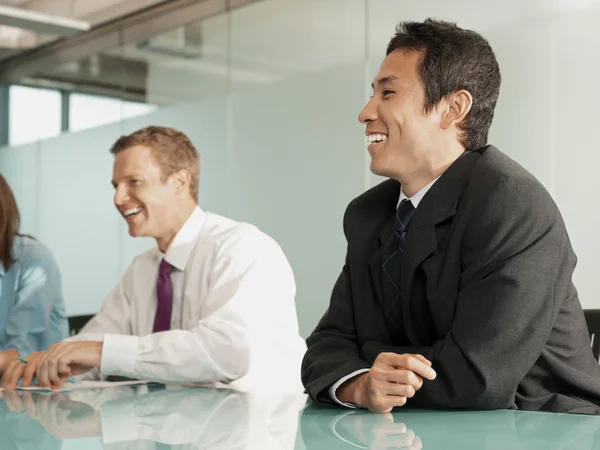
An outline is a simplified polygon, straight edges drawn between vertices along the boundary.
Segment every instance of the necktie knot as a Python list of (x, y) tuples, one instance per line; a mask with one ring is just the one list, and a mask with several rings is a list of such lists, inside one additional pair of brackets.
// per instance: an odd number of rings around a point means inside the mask
[(408, 229), (411, 220), (414, 214), (415, 209), (411, 201), (405, 198), (398, 207), (396, 214), (396, 232), (400, 234), (406, 233)]
[(173, 266), (164, 259), (163, 259), (160, 264), (159, 269), (159, 277), (169, 276), (173, 270)]

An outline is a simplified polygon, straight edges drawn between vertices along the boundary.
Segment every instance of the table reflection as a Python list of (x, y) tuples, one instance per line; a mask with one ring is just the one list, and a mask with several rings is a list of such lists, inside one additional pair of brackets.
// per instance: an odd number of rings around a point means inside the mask
[(10, 403), (4, 400), (6, 397), (13, 397), (10, 393), (0, 392), (0, 447), (4, 450), (60, 450), (62, 445), (60, 439), (46, 432), (42, 424), (29, 418), (29, 412), (23, 403), (16, 400)]
[(544, 449), (600, 450), (600, 416), (571, 415), (518, 411), (433, 411), (402, 409), (392, 414), (380, 415), (361, 410), (337, 410), (309, 404), (302, 413), (300, 421), (300, 430), (303, 443), (307, 450), (326, 448), (330, 450), (346, 448), (378, 449), (426, 449), (464, 450), (507, 449), (527, 450)]
[(450, 450), (491, 449), (532, 450), (543, 449), (600, 450), (600, 417), (512, 411), (430, 411), (402, 408), (392, 414), (372, 414), (366, 411), (331, 408), (310, 404), (304, 408), (306, 396), (281, 396), (273, 394), (252, 394), (226, 389), (144, 385), (145, 386), (73, 391), (69, 393), (3, 392), (0, 402), (0, 449), (5, 450), (89, 450), (103, 448), (107, 450), (220, 449), (234, 449), (328, 450), (357, 448), (374, 450), (387, 449), (427, 450), (438, 449)]
[(96, 390), (82, 390), (69, 393), (4, 392), (3, 416), (0, 423), (12, 432), (1, 436), (8, 436), (14, 449), (24, 450), (35, 449), (60, 449), (60, 440), (98, 437), (105, 449), (162, 449), (174, 446), (178, 449), (294, 449), (296, 438), (299, 413), (306, 401), (306, 396), (270, 394), (255, 395), (228, 389), (174, 387), (170, 386), (138, 386)]

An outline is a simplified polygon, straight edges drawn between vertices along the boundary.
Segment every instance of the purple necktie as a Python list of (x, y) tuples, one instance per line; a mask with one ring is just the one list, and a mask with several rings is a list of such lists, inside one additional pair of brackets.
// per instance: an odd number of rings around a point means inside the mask
[(160, 264), (159, 271), (159, 275), (157, 283), (157, 307), (153, 330), (153, 333), (171, 330), (171, 320), (173, 296), (173, 289), (170, 277), (173, 267), (163, 259)]

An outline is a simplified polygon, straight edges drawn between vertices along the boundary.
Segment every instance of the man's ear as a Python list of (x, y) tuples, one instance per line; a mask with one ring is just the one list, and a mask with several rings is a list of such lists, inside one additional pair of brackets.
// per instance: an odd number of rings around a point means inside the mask
[(191, 176), (190, 172), (186, 169), (180, 169), (172, 174), (171, 177), (175, 185), (176, 191), (178, 194), (189, 191), (189, 186), (191, 182)]
[(448, 129), (461, 123), (471, 109), (473, 101), (472, 96), (467, 90), (461, 90), (449, 94), (446, 98), (446, 110), (441, 121), (441, 125), (443, 129)]

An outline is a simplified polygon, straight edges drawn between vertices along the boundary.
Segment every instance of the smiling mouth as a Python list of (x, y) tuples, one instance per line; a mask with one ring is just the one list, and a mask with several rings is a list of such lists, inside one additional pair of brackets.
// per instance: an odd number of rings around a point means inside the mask
[(377, 145), (387, 140), (387, 135), (374, 133), (375, 134), (371, 134), (367, 135), (366, 140), (368, 145), (368, 149), (370, 150)]
[(122, 215), (127, 219), (136, 215), (142, 211), (142, 208), (130, 208), (132, 209), (128, 209), (122, 212)]

